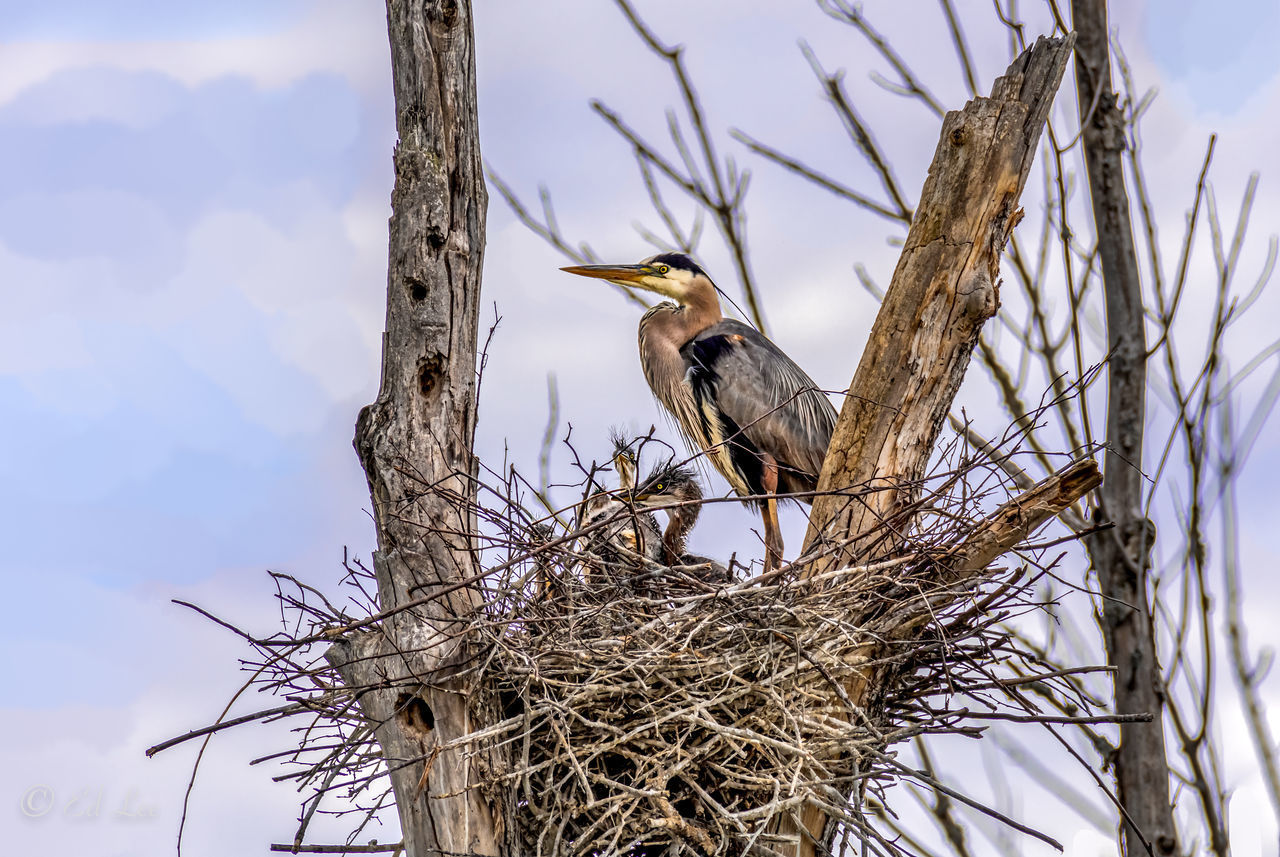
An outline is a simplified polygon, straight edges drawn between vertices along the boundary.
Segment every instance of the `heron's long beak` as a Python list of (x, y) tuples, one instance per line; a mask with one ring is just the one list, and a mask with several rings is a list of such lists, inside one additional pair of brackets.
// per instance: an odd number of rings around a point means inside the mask
[(592, 278), (604, 279), (613, 282), (628, 285), (639, 285), (643, 279), (652, 273), (647, 265), (640, 264), (631, 265), (595, 265), (563, 267), (561, 270), (569, 273)]
[(639, 510), (643, 510), (651, 508), (664, 506), (671, 502), (670, 498), (663, 496), (656, 496), (652, 494), (644, 492), (629, 492), (626, 496), (630, 505)]

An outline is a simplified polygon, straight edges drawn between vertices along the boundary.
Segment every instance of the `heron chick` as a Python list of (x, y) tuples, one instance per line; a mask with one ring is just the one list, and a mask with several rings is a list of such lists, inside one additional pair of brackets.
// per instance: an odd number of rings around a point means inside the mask
[(618, 429), (611, 429), (610, 438), (614, 448), (612, 464), (617, 474), (620, 488), (632, 492), (637, 486), (637, 475), (639, 453), (638, 449), (646, 442), (646, 438), (629, 438)]
[(645, 569), (648, 564), (660, 562), (662, 557), (662, 532), (653, 514), (636, 510), (622, 492), (597, 492), (587, 499), (580, 507), (576, 528), (587, 532), (580, 541), (580, 552), (598, 561), (609, 577), (626, 576)]
[(703, 492), (694, 470), (669, 462), (658, 467), (631, 493), (630, 500), (635, 509), (662, 510), (668, 514), (668, 524), (662, 534), (662, 562), (669, 566), (699, 566), (698, 576), (710, 583), (728, 583), (733, 577), (725, 566), (711, 558), (687, 553), (687, 538), (700, 514)]
[(641, 511), (631, 504), (628, 496), (636, 487), (637, 458), (633, 441), (627, 441), (619, 432), (612, 435), (614, 446), (612, 464), (619, 477), (619, 488), (615, 491), (598, 490), (585, 499), (577, 512), (576, 529), (588, 531), (580, 542), (581, 552), (599, 563), (598, 570), (604, 570), (609, 576), (626, 575), (643, 570), (648, 565), (660, 562), (662, 557), (662, 530), (653, 514)]
[[(781, 563), (783, 548), (775, 495), (814, 492), (836, 421), (835, 409), (809, 376), (769, 339), (750, 325), (723, 316), (716, 287), (704, 270), (684, 254), (662, 253), (635, 265), (593, 265), (562, 268), (567, 272), (653, 292), (670, 299), (650, 308), (640, 320), (638, 336), (641, 365), (652, 392), (674, 419), (692, 450), (705, 452), (736, 493), (761, 510), (765, 529), (766, 571)], [(811, 504), (811, 497), (794, 498)]]

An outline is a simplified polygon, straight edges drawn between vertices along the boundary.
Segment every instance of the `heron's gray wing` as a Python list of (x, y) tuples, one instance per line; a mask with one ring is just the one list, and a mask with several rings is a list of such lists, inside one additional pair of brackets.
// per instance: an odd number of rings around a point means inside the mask
[(837, 419), (834, 407), (809, 376), (769, 339), (746, 323), (725, 319), (701, 333), (683, 349), (690, 366), (688, 379), (705, 413), (712, 402), (725, 419), (724, 428), (735, 426), (756, 449), (770, 453), (780, 463), (779, 488), (780, 492), (813, 490)]

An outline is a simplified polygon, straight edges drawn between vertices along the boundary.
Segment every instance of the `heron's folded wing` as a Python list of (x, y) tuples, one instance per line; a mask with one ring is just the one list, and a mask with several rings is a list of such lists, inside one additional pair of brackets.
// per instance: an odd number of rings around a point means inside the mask
[(780, 466), (797, 474), (807, 474), (806, 483), (816, 482), (835, 424), (836, 412), (826, 396), (799, 366), (760, 332), (741, 322), (726, 319), (706, 330), (685, 347), (691, 382), (700, 401), (713, 401), (723, 415), (729, 419), (756, 448), (772, 453)]

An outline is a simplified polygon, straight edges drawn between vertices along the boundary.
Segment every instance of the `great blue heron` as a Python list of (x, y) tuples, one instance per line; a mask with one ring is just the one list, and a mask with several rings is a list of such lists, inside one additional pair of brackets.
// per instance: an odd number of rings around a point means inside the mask
[[(716, 288), (705, 271), (683, 253), (662, 253), (635, 265), (593, 265), (562, 268), (567, 272), (654, 292), (671, 299), (648, 309), (639, 323), (639, 346), (642, 368), (654, 394), (672, 415), (692, 449), (706, 451), (714, 465), (741, 497), (814, 491), (836, 421), (835, 409), (806, 373), (760, 332), (746, 324), (723, 316)], [(783, 548), (775, 498), (748, 500), (762, 510), (765, 531), (766, 571), (780, 564)]]
[(687, 549), (688, 535), (699, 517), (703, 493), (695, 472), (690, 468), (668, 462), (657, 468), (636, 487), (629, 498), (636, 509), (662, 509), (668, 514), (668, 524), (662, 534), (662, 562), (669, 566), (697, 567), (696, 575), (708, 583), (728, 583), (733, 577), (724, 565), (707, 557), (689, 553)]

